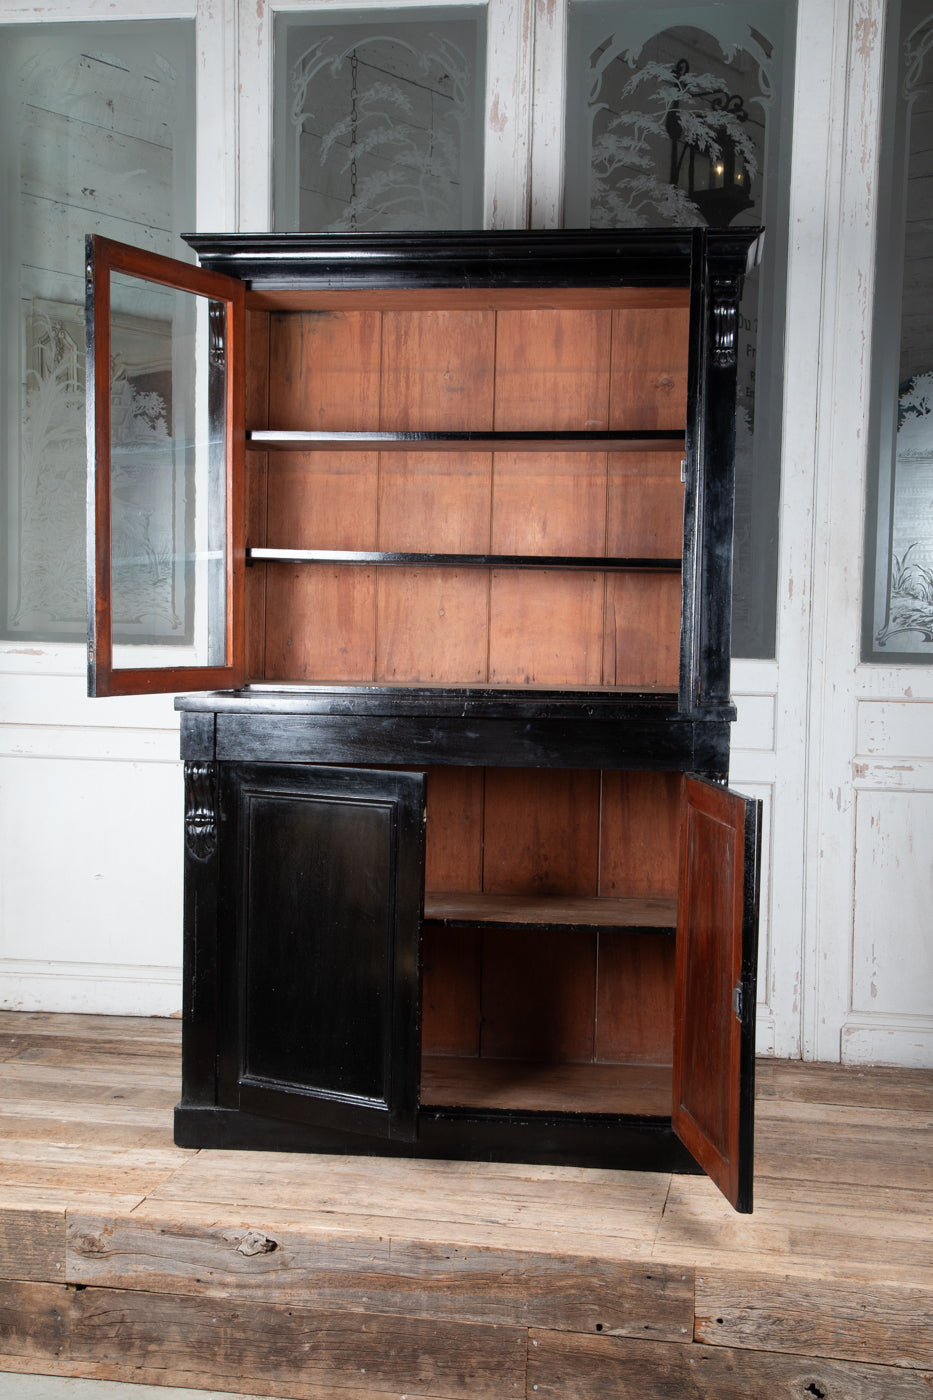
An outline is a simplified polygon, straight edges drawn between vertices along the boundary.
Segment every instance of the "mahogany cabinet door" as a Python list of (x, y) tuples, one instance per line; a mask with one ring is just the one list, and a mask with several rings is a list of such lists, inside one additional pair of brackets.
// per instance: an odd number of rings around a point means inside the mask
[(88, 691), (92, 696), (237, 686), (244, 678), (243, 369), (244, 287), (238, 280), (94, 236), (86, 244), (88, 491)]
[(221, 837), (220, 903), (221, 946), (223, 1051), (219, 1068), (220, 1102), (258, 1116), (410, 1141), (416, 1136), (420, 1063), (420, 947), (423, 900), (425, 779), (422, 773), (227, 762), (218, 766)]
[(761, 803), (687, 774), (683, 779), (679, 904), (676, 948), (674, 1072), (672, 1120), (675, 1133), (738, 1211), (752, 1211), (754, 1091), (754, 1053)]

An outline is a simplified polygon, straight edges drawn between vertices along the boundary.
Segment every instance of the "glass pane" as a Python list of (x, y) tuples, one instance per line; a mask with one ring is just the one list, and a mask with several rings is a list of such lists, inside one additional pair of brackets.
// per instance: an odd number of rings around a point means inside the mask
[(874, 327), (863, 659), (899, 664), (933, 661), (933, 219), (933, 166), (933, 7), (928, 0), (903, 0), (890, 6), (885, 78)]
[(225, 306), (193, 293), (158, 286), (115, 272), (111, 280), (111, 550), (113, 667), (167, 667), (224, 664), (226, 644), (226, 559), (225, 382), (223, 346)]
[(156, 251), (185, 256), (177, 231), (194, 223), (194, 21), (55, 24), (0, 27), (0, 179), (10, 198), (0, 204), (0, 421), (3, 435), (0, 492), (4, 524), (0, 552), (0, 632), (7, 637), (81, 641), (86, 639), (84, 237), (93, 231)]
[(485, 77), (485, 7), (462, 6), (438, 9), (347, 11), (277, 15), (275, 33), (274, 226), (282, 231), (456, 229), (482, 226), (483, 104)]
[(764, 264), (755, 276), (746, 278), (741, 306), (738, 406), (733, 648), (737, 656), (772, 657), (775, 649), (783, 355), (783, 329), (789, 177), (789, 109), (792, 98), (795, 14), (793, 0), (653, 7), (610, 0), (571, 0), (568, 63), (566, 223), (570, 226), (767, 226)]

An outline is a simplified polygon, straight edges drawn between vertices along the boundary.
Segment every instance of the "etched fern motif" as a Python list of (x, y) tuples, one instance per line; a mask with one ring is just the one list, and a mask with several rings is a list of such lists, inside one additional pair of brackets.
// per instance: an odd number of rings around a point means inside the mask
[[(680, 140), (694, 151), (719, 160), (723, 141), (728, 140), (741, 157), (751, 178), (758, 174), (757, 146), (743, 124), (727, 106), (710, 105), (711, 95), (722, 91), (722, 80), (709, 73), (693, 73), (678, 64), (645, 61), (617, 93), (612, 104), (620, 109), (606, 119), (595, 137), (592, 150), (592, 221), (595, 226), (646, 227), (658, 221), (689, 227), (704, 222), (699, 210), (679, 184), (666, 182), (658, 173), (658, 148), (670, 145), (670, 118), (676, 113)], [(642, 109), (633, 105), (637, 94)], [(609, 111), (605, 104), (599, 103), (600, 110)]]
[(19, 596), (10, 620), (15, 627), (39, 616), (56, 627), (84, 623), (86, 576), (82, 529), (74, 527), (84, 519), (86, 470), (83, 353), (77, 351), (65, 322), (38, 316), (31, 322), (35, 366), (27, 370), (25, 382), (20, 482)]
[[(895, 540), (929, 521), (930, 501), (923, 483), (930, 479), (930, 463), (933, 458), (933, 371), (914, 376), (903, 385), (898, 401), (896, 469), (899, 479), (898, 498), (895, 502)], [(924, 560), (933, 556), (933, 537), (919, 535), (897, 553), (892, 552), (888, 589), (888, 611), (884, 624), (875, 634), (876, 645), (884, 647), (896, 636), (914, 632), (924, 644), (933, 644), (933, 570)], [(915, 509), (925, 501), (925, 508)]]

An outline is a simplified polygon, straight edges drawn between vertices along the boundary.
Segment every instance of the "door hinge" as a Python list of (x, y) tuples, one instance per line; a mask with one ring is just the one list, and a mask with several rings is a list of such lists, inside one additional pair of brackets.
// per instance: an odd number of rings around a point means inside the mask
[(737, 1019), (741, 1021), (743, 1017), (744, 1002), (743, 989), (741, 983), (737, 983), (733, 991), (733, 1007)]

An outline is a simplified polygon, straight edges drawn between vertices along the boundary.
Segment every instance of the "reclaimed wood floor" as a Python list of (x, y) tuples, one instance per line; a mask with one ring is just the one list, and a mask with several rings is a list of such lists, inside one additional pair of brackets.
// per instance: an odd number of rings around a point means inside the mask
[(179, 1022), (2, 1012), (0, 1023), (0, 1369), (313, 1400), (461, 1400), (635, 1400), (811, 1400), (910, 1400), (933, 1397), (933, 1072), (759, 1063), (755, 1214), (735, 1216), (706, 1178), (558, 1168), (182, 1150), (172, 1143), (172, 1110), (179, 1091)]

